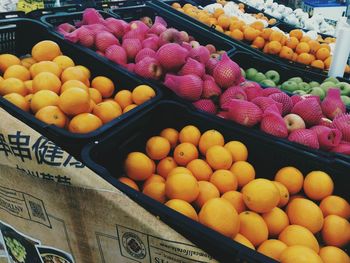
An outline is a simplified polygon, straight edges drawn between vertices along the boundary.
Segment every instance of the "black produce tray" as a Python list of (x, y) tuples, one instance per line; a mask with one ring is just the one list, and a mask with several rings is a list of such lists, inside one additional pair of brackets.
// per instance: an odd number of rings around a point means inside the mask
[(348, 200), (349, 179), (348, 175), (349, 163), (345, 166), (340, 162), (318, 156), (306, 151), (281, 143), (273, 138), (267, 137), (260, 133), (256, 134), (250, 129), (216, 118), (209, 118), (207, 115), (192, 111), (178, 103), (165, 101), (153, 106), (151, 111), (141, 113), (127, 123), (123, 124), (97, 143), (91, 143), (83, 149), (82, 158), (86, 165), (153, 214), (160, 217), (160, 219), (215, 258), (220, 262), (248, 262), (252, 263), (263, 262), (276, 262), (233, 241), (208, 228), (203, 226), (172, 210), (160, 203), (138, 192), (119, 182), (117, 178), (123, 175), (123, 164), (128, 154), (133, 151), (145, 152), (145, 146), (148, 139), (153, 136), (157, 135), (165, 128), (171, 127), (178, 130), (187, 125), (191, 124), (196, 126), (203, 132), (210, 129), (216, 129), (224, 135), (225, 141), (236, 140), (240, 141), (247, 146), (249, 153), (248, 161), (254, 166), (257, 176), (272, 179), (279, 169), (286, 166), (294, 166), (301, 170), (304, 175), (313, 170), (321, 170), (331, 174), (335, 184), (335, 194), (340, 195)]
[(25, 17), (25, 12), (21, 11), (11, 11), (7, 12), (3, 12), (1, 13), (0, 11), (0, 17), (1, 21), (3, 19), (8, 19), (21, 18)]
[(40, 19), (41, 17), (45, 15), (57, 14), (58, 13), (68, 13), (77, 12), (83, 10), (83, 7), (80, 5), (68, 5), (66, 6), (58, 7), (54, 7), (39, 9), (34, 10), (26, 14), (27, 19), (28, 18), (41, 20)]
[(118, 1), (96, 1), (94, 8), (107, 11), (109, 11), (109, 9), (114, 9), (123, 7), (136, 6), (144, 5), (145, 1), (143, 0), (122, 0)]
[(52, 125), (48, 125), (35, 118), (32, 114), (22, 111), (11, 103), (0, 97), (0, 106), (11, 114), (38, 131), (51, 140), (72, 154), (79, 158), (80, 152), (83, 146), (87, 143), (99, 139), (101, 135), (111, 130), (130, 117), (148, 109), (153, 103), (161, 99), (162, 95), (161, 90), (154, 85), (122, 69), (117, 69), (106, 62), (99, 61), (94, 57), (77, 48), (72, 44), (60, 38), (53, 34), (43, 25), (35, 20), (24, 19), (0, 20), (0, 54), (5, 53), (11, 53), (20, 56), (30, 54), (32, 47), (38, 42), (44, 40), (53, 40), (59, 45), (63, 53), (72, 58), (77, 65), (81, 64), (87, 66), (91, 71), (92, 77), (101, 75), (111, 78), (115, 84), (116, 88), (115, 93), (121, 89), (126, 89), (131, 90), (137, 86), (143, 84), (150, 85), (156, 92), (156, 97), (148, 101), (131, 111), (124, 114), (93, 132), (86, 134), (75, 134)]

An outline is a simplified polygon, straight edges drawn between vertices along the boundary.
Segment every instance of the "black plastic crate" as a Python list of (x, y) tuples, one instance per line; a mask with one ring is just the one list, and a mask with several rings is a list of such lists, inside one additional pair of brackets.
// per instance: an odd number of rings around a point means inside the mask
[(118, 1), (96, 1), (95, 6), (96, 9), (105, 10), (105, 11), (109, 11), (109, 9), (115, 9), (123, 7), (136, 6), (144, 5), (145, 1), (143, 0), (122, 0)]
[(53, 40), (59, 45), (63, 53), (73, 59), (77, 65), (81, 64), (87, 66), (91, 71), (93, 77), (101, 75), (112, 79), (116, 87), (116, 92), (122, 89), (127, 89), (131, 90), (137, 86), (143, 84), (150, 85), (156, 92), (156, 96), (133, 110), (124, 114), (93, 132), (85, 134), (75, 134), (52, 125), (48, 125), (40, 121), (30, 114), (21, 110), (0, 96), (0, 106), (11, 114), (27, 124), (41, 133), (60, 146), (79, 158), (80, 152), (83, 146), (87, 143), (99, 139), (101, 135), (107, 132), (133, 115), (137, 114), (148, 109), (153, 103), (161, 99), (162, 95), (161, 90), (154, 85), (142, 79), (136, 77), (125, 70), (121, 69), (116, 69), (109, 64), (97, 60), (93, 57), (78, 49), (72, 44), (63, 40), (50, 32), (47, 28), (40, 23), (34, 20), (24, 19), (14, 19), (12, 20), (5, 20), (0, 22), (0, 54), (5, 53), (11, 53), (20, 56), (30, 53), (33, 46), (38, 42), (44, 40)]
[(247, 146), (249, 153), (248, 161), (254, 166), (257, 176), (272, 179), (279, 169), (286, 166), (294, 166), (301, 170), (304, 175), (313, 170), (321, 170), (330, 174), (335, 182), (335, 193), (348, 199), (349, 179), (347, 175), (349, 169), (332, 160), (313, 155), (308, 152), (280, 143), (272, 138), (268, 138), (259, 134), (254, 134), (241, 126), (219, 120), (214, 120), (195, 112), (189, 110), (183, 106), (173, 102), (163, 101), (154, 106), (151, 111), (142, 113), (131, 120), (128, 124), (124, 124), (96, 144), (92, 143), (83, 149), (82, 158), (86, 165), (141, 205), (198, 246), (203, 249), (220, 262), (276, 262), (235, 242), (173, 211), (162, 204), (157, 202), (119, 182), (117, 178), (123, 175), (123, 163), (128, 153), (135, 151), (145, 152), (145, 146), (148, 139), (153, 136), (157, 135), (165, 128), (171, 127), (179, 130), (183, 127), (190, 124), (197, 126), (203, 132), (210, 129), (216, 129), (224, 135), (225, 141), (238, 140), (242, 142)]
[(55, 14), (60, 13), (68, 13), (77, 12), (83, 10), (83, 7), (80, 5), (66, 5), (68, 6), (57, 7), (53, 7), (41, 9), (37, 9), (30, 12), (26, 14), (26, 17), (29, 18), (33, 19), (37, 19), (39, 20), (42, 16), (47, 15)]
[(11, 11), (7, 12), (0, 12), (0, 19), (8, 19), (21, 18), (25, 17), (25, 12), (21, 11)]

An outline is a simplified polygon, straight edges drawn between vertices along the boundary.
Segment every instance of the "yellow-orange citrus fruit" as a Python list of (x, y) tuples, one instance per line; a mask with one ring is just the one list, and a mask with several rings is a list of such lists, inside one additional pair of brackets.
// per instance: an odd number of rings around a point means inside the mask
[[(164, 178), (167, 178), (168, 175), (173, 169), (177, 167), (177, 165), (174, 159), (175, 158), (170, 157), (166, 157), (160, 161), (157, 166), (157, 173)], [(164, 151), (164, 146), (163, 149)]]
[(289, 199), (289, 193), (287, 187), (281, 183), (276, 181), (273, 181), (273, 182), (278, 189), (280, 194), (280, 200), (278, 206), (278, 207), (282, 207), (286, 205), (288, 203)]
[(162, 130), (160, 134), (160, 136), (164, 137), (165, 138), (169, 141), (172, 148), (175, 148), (177, 144), (179, 136), (179, 132), (176, 130), (172, 128), (167, 128), (163, 130)]
[(132, 97), (132, 93), (128, 90), (122, 90), (118, 92), (117, 92), (114, 98), (114, 99), (121, 107), (123, 109), (128, 106), (132, 104), (133, 104)]
[[(67, 90), (71, 88), (80, 88), (84, 90), (89, 93), (90, 93), (90, 89), (82, 82), (78, 80), (68, 80), (61, 86), (61, 90), (60, 92), (62, 93)], [(94, 100), (96, 102), (94, 103), (98, 103), (100, 102), (98, 102)], [(101, 99), (100, 103), (102, 100), (102, 97)]]
[(23, 81), (20, 80), (15, 78), (8, 78), (10, 79), (2, 80), (0, 83), (0, 95), (4, 96), (4, 95), (12, 93), (17, 93), (23, 96), (26, 96), (28, 93), (27, 89), (26, 89), (24, 84)]
[(251, 181), (255, 179), (255, 170), (253, 166), (249, 163), (245, 161), (238, 161), (234, 163), (230, 169), (230, 170), (237, 178), (239, 187), (242, 187)]
[(302, 263), (323, 263), (322, 259), (319, 256), (316, 252), (309, 248), (304, 246), (298, 245), (288, 246), (281, 254), (280, 257), (280, 262), (283, 263), (297, 263), (295, 262)]
[(66, 125), (68, 120), (64, 113), (56, 106), (47, 106), (42, 108), (35, 114), (35, 116), (36, 118), (42, 121), (47, 124), (51, 124), (61, 128), (64, 128)]
[[(87, 79), (86, 74), (80, 69), (75, 66), (73, 67), (69, 67), (62, 71), (61, 78), (62, 83), (64, 83), (69, 80), (78, 80), (84, 83), (85, 85), (90, 86), (88, 85), (87, 85), (88, 77)], [(95, 88), (94, 86), (93, 88)]]
[(58, 105), (59, 97), (55, 92), (48, 90), (41, 90), (34, 94), (31, 100), (31, 109), (33, 113), (35, 113), (41, 109), (47, 106), (56, 106)]
[(112, 80), (106, 77), (102, 76), (98, 76), (94, 78), (91, 83), (91, 87), (97, 89), (101, 94), (103, 98), (107, 98), (111, 97), (115, 89), (115, 88), (114, 84)]
[(124, 184), (125, 184), (137, 191), (139, 191), (139, 188), (137, 184), (131, 179), (127, 177), (121, 177), (117, 179)]
[(25, 67), (21, 65), (13, 65), (9, 67), (8, 67), (5, 72), (3, 76), (4, 79), (12, 78), (16, 78), (22, 80), (22, 81), (26, 81), (31, 79), (31, 76), (29, 70)]
[(287, 246), (300, 245), (308, 247), (315, 251), (317, 254), (319, 251), (319, 245), (317, 240), (310, 230), (304, 227), (299, 225), (289, 225), (281, 232), (278, 239), (285, 243)]
[(24, 111), (28, 112), (30, 108), (29, 104), (23, 96), (19, 94), (15, 93), (11, 93), (4, 95), (3, 98), (8, 101), (15, 105), (17, 107), (23, 110)]
[(237, 235), (232, 239), (235, 241), (254, 250), (255, 250), (255, 248), (253, 244), (244, 236), (239, 233), (237, 233)]
[(168, 140), (160, 136), (154, 136), (149, 139), (146, 144), (146, 150), (147, 154), (151, 159), (156, 160), (160, 160), (164, 158), (169, 154), (171, 146)]
[(211, 167), (215, 170), (224, 169), (228, 169), (231, 167), (232, 163), (232, 156), (230, 152), (225, 148), (223, 146), (215, 145), (211, 147), (206, 151), (206, 160)]
[(40, 73), (34, 77), (32, 84), (34, 94), (40, 90), (50, 90), (58, 94), (60, 93), (61, 83), (60, 79), (57, 76), (50, 72), (42, 72)]
[(177, 199), (171, 199), (165, 203), (165, 205), (174, 210), (190, 218), (195, 221), (198, 221), (198, 216), (194, 208), (187, 202), (183, 200)]
[(188, 125), (181, 129), (179, 133), (179, 139), (180, 143), (186, 143), (184, 142), (190, 143), (196, 146), (198, 145), (201, 135), (201, 133), (198, 128), (192, 125)]
[(88, 133), (94, 131), (99, 128), (103, 125), (102, 121), (96, 116), (92, 114), (88, 113), (83, 113), (76, 115), (69, 123), (68, 128), (70, 132), (75, 133), (83, 134)]
[(175, 174), (181, 173), (185, 173), (188, 174), (193, 175), (191, 171), (188, 169), (184, 167), (179, 166), (171, 170), (168, 174), (168, 176)]
[(332, 195), (327, 197), (322, 200), (319, 206), (322, 211), (324, 217), (328, 216), (329, 215), (337, 215), (344, 218), (349, 219), (350, 215), (350, 206), (348, 202), (343, 198), (339, 196)]
[(334, 246), (328, 246), (321, 248), (319, 252), (319, 256), (320, 256), (324, 263), (349, 263), (350, 261), (350, 259), (346, 252), (341, 249)]
[(132, 99), (136, 105), (139, 105), (151, 99), (156, 96), (156, 94), (155, 92), (150, 86), (146, 85), (138, 85), (132, 92)]
[(60, 95), (58, 105), (62, 111), (68, 115), (74, 116), (75, 115), (88, 112), (90, 108), (90, 97), (88, 93), (82, 89), (78, 88), (72, 88), (67, 90)]
[(331, 178), (327, 173), (320, 171), (313, 171), (306, 175), (304, 182), (303, 188), (306, 195), (310, 198), (314, 200), (320, 200), (326, 197), (331, 195), (333, 193), (334, 185), (334, 184)]
[(37, 61), (43, 61), (48, 60), (50, 61), (61, 54), (61, 52), (60, 48), (57, 43), (54, 42), (49, 40), (45, 40), (37, 43), (32, 49), (31, 54), (33, 58)]
[(282, 241), (274, 239), (270, 239), (265, 241), (258, 247), (257, 251), (267, 256), (276, 260), (277, 261), (279, 261), (282, 253), (287, 247), (287, 245), (282, 242)]
[(291, 195), (297, 193), (302, 189), (303, 185), (304, 178), (303, 175), (297, 168), (293, 167), (284, 167), (277, 172), (275, 176), (275, 181), (282, 183), (283, 185), (287, 187), (288, 191)]
[(173, 156), (177, 164), (184, 166), (185, 166), (191, 161), (198, 158), (198, 151), (196, 147), (193, 144), (189, 143), (182, 143), (178, 145), (175, 147)]
[(122, 110), (120, 106), (117, 104), (113, 102), (105, 101), (106, 102), (102, 102), (95, 105), (93, 109), (93, 114), (100, 118), (104, 124), (109, 122), (115, 119), (121, 115), (122, 114)]
[(42, 61), (32, 65), (29, 70), (32, 77), (33, 78), (40, 73), (45, 72), (50, 72), (57, 76), (58, 77), (60, 77), (62, 70), (55, 62), (49, 61)]
[(209, 130), (205, 132), (204, 132), (200, 138), (199, 143), (199, 149), (202, 154), (205, 155), (207, 150), (212, 146), (216, 145), (223, 146), (224, 146), (224, 138), (222, 134), (219, 131), (215, 130)]
[(232, 158), (233, 162), (242, 161), (246, 161), (248, 157), (248, 150), (246, 146), (242, 143), (238, 141), (229, 141), (231, 142), (227, 142), (224, 146), (227, 150), (229, 150), (232, 156)]
[(238, 213), (240, 213), (246, 210), (246, 207), (244, 202), (242, 193), (241, 193), (237, 191), (229, 191), (225, 193), (220, 197), (227, 200), (233, 205), (237, 212)]
[(123, 109), (123, 113), (128, 113), (126, 112), (130, 111), (138, 106), (139, 105), (134, 104), (130, 104), (132, 105), (129, 105)]
[(235, 191), (237, 188), (237, 179), (235, 175), (230, 171), (221, 169), (222, 170), (217, 170), (212, 174), (210, 178), (210, 182), (214, 184), (217, 188), (219, 190), (220, 194), (223, 194), (229, 191)]
[(324, 224), (322, 230), (322, 235), (324, 242), (328, 245), (330, 245), (340, 247), (344, 246), (349, 243), (350, 239), (350, 224), (346, 219), (336, 215), (328, 215), (324, 220)]
[(199, 192), (199, 188), (198, 183), (194, 176), (189, 174), (181, 173), (177, 173), (179, 174), (174, 174), (168, 175), (167, 179), (166, 177), (165, 188), (166, 194), (169, 199), (180, 199), (189, 202), (193, 202), (198, 196)]
[(161, 176), (157, 174), (153, 174), (149, 177), (147, 177), (149, 178), (145, 180), (142, 186), (144, 188), (149, 184), (155, 182), (161, 182), (165, 183), (165, 179)]
[(200, 181), (198, 182), (199, 188), (199, 194), (197, 198), (194, 202), (197, 207), (200, 208), (209, 200), (213, 198), (217, 198), (221, 196), (220, 195), (219, 191), (215, 185), (209, 182), (205, 181)]
[(74, 61), (69, 57), (64, 55), (60, 55), (56, 57), (53, 59), (53, 63), (54, 62), (63, 70), (69, 67), (74, 67), (75, 65)]
[(188, 168), (196, 178), (199, 181), (208, 181), (213, 172), (210, 166), (204, 160), (200, 159), (196, 159), (191, 161), (186, 165), (187, 170)]
[(0, 70), (1, 72), (5, 72), (7, 68), (13, 65), (20, 65), (21, 62), (19, 58), (11, 54), (1, 54), (0, 57)]
[(153, 173), (153, 165), (151, 159), (146, 155), (140, 152), (133, 152), (129, 154), (128, 155), (125, 161), (125, 169), (127, 176), (136, 181), (142, 181), (148, 179)]
[(148, 184), (144, 187), (142, 192), (146, 195), (153, 199), (154, 199), (159, 202), (163, 203), (166, 201), (165, 190), (165, 183), (163, 182), (153, 182)]
[(275, 207), (269, 212), (262, 214), (262, 216), (267, 226), (269, 231), (269, 235), (274, 237), (279, 235), (289, 224), (289, 220), (287, 214), (281, 209), (277, 207)]
[(254, 246), (258, 246), (259, 245), (263, 242), (268, 239), (268, 229), (266, 224), (262, 217), (258, 214), (254, 212), (250, 211), (245, 211), (239, 214), (240, 226), (239, 233), (246, 237)]

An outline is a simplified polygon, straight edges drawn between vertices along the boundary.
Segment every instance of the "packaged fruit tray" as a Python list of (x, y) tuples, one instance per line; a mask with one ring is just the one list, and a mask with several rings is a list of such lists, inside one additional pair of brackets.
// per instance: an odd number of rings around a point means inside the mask
[[(271, 32), (269, 28), (263, 30), (265, 33), (260, 36), (261, 32), (257, 35), (251, 27), (244, 31), (245, 33), (242, 32), (242, 27), (231, 32), (230, 35), (215, 29), (215, 26), (207, 25), (185, 13), (179, 11), (170, 6), (177, 1), (162, 1), (154, 0), (148, 3), (151, 5), (158, 6), (185, 18), (193, 23), (206, 28), (210, 28), (211, 32), (224, 38), (236, 44), (237, 49), (254, 53), (259, 56), (268, 58), (282, 64), (288, 64), (294, 67), (305, 70), (305, 75), (308, 72), (315, 72), (320, 74), (327, 75), (331, 62), (330, 48), (327, 43), (324, 43), (322, 39), (313, 42), (312, 44), (306, 43), (297, 48), (299, 42), (307, 42), (311, 40), (308, 36), (302, 41), (301, 40), (303, 36), (298, 36), (301, 30), (297, 29), (293, 29), (293, 37), (295, 32), (300, 39), (287, 40), (289, 39), (277, 30), (272, 37), (271, 36)], [(348, 64), (345, 73), (345, 78), (348, 78), (350, 67)], [(311, 47), (322, 49), (322, 51), (313, 52)], [(268, 39), (272, 39), (272, 41), (267, 42)], [(296, 44), (292, 43), (296, 40)]]
[[(336, 162), (305, 152), (270, 139), (264, 136), (254, 134), (237, 125), (233, 125), (210, 119), (175, 102), (164, 101), (153, 106), (151, 111), (140, 114), (95, 144), (91, 143), (83, 149), (82, 158), (88, 166), (135, 201), (220, 262), (276, 262), (271, 259), (244, 246), (254, 246), (260, 252), (269, 255), (269, 244), (260, 245), (268, 236), (278, 238), (289, 245), (303, 244), (311, 247), (318, 252), (318, 245), (333, 244), (329, 239), (335, 228), (333, 223), (329, 224), (329, 219), (325, 220), (332, 230), (322, 229), (323, 215), (317, 204), (330, 194), (337, 195), (336, 199), (347, 207), (340, 215), (349, 216), (348, 194), (349, 180), (347, 176), (348, 168), (338, 166)], [(247, 197), (251, 191), (258, 195), (267, 184), (272, 186), (264, 200), (269, 199), (274, 191), (274, 205), (268, 205), (249, 203)], [(306, 199), (299, 199), (294, 196), (305, 197), (301, 189), (307, 174), (309, 179), (305, 187)], [(258, 218), (259, 223), (251, 225), (246, 221), (245, 216)], [(281, 219), (282, 214), (284, 218), (278, 228), (272, 227), (269, 222)], [(345, 234), (338, 241), (337, 245), (348, 246)], [(273, 189), (270, 179), (280, 182), (278, 192)], [(292, 223), (302, 226), (284, 229), (288, 224), (288, 216)], [(288, 202), (296, 214), (290, 211), (281, 211)], [(302, 230), (300, 235), (290, 236), (294, 228)], [(226, 202), (219, 198), (222, 194), (225, 200), (231, 200), (235, 211)], [(331, 201), (323, 201), (323, 211), (329, 213), (326, 207)], [(332, 216), (346, 225), (347, 221), (339, 216)], [(244, 209), (265, 213), (262, 217)], [(313, 211), (311, 214), (302, 203), (310, 205)], [(272, 208), (274, 212), (265, 212), (278, 203), (280, 208)], [(307, 213), (307, 219), (297, 218), (302, 213)], [(318, 242), (313, 234), (320, 231), (324, 239), (318, 234)], [(237, 195), (243, 197), (237, 203), (233, 201)], [(169, 207), (181, 212), (190, 218), (173, 211)], [(324, 180), (324, 185), (318, 185), (317, 180)], [(240, 227), (236, 226), (238, 212)], [(296, 201), (289, 202), (289, 194)], [(261, 187), (254, 188), (258, 182), (262, 183)], [(156, 174), (144, 182), (152, 173)], [(306, 249), (317, 258), (317, 254)], [(220, 222), (228, 228), (221, 228)], [(229, 219), (230, 224), (222, 223)], [(216, 214), (215, 218), (211, 216), (212, 212)], [(208, 163), (204, 161), (203, 152)], [(241, 235), (235, 236), (238, 230)], [(308, 191), (314, 186), (314, 190)], [(278, 258), (279, 253), (274, 255)]]
[[(0, 22), (0, 34), (1, 38), (0, 49), (0, 58), (2, 70), (1, 74), (0, 91), (7, 99), (0, 96), (0, 106), (10, 113), (74, 155), (79, 156), (82, 147), (88, 142), (98, 140), (101, 135), (107, 132), (133, 115), (146, 110), (152, 104), (162, 98), (162, 92), (155, 86), (122, 69), (116, 69), (108, 63), (102, 62), (53, 34), (43, 25), (35, 20), (23, 19), (9, 19)], [(103, 111), (108, 114), (114, 112), (108, 120), (98, 113), (90, 114), (86, 113), (91, 121), (81, 119), (80, 125), (86, 123), (86, 126), (75, 126), (72, 121), (64, 128), (59, 128), (62, 124), (50, 125), (50, 114), (38, 116), (47, 100), (57, 105), (58, 98), (58, 107), (47, 105), (54, 108), (60, 112), (61, 120), (68, 120), (72, 117), (81, 115), (69, 111), (76, 109), (83, 112), (86, 103), (76, 104), (79, 99), (87, 98), (89, 102), (89, 109), (95, 109), (95, 104), (100, 105), (102, 100), (111, 100), (115, 94), (123, 90), (126, 103), (122, 103), (119, 97), (124, 97), (119, 94), (112, 106), (119, 102), (110, 112)], [(22, 96), (15, 94), (20, 97), (27, 96), (22, 110), (8, 101), (14, 101), (10, 97), (11, 88), (16, 87), (23, 92)], [(135, 102), (130, 92), (136, 91), (136, 86), (149, 86), (141, 89), (141, 93), (147, 94), (146, 90), (151, 93), (147, 100)], [(53, 62), (41, 57), (37, 54), (55, 54), (60, 52), (64, 55), (59, 58), (55, 58)], [(35, 74), (34, 78), (28, 84), (16, 79), (22, 76), (31, 79), (31, 74)], [(18, 61), (24, 66), (14, 65), (5, 69), (6, 61)], [(127, 113), (126, 106), (133, 103), (141, 106), (131, 105), (129, 109), (136, 108)], [(48, 76), (47, 81), (40, 81), (44, 74)], [(44, 95), (41, 100), (37, 93), (51, 93)], [(36, 63), (33, 59), (39, 56), (41, 62)], [(62, 97), (66, 92), (66, 107)], [(56, 70), (61, 73), (60, 78), (55, 74)], [(22, 59), (21, 61), (11, 55), (2, 54), (12, 54)], [(37, 104), (32, 103), (37, 95)], [(21, 57), (32, 53), (32, 57)], [(47, 83), (51, 83), (49, 87), (44, 87)], [(55, 86), (61, 91), (53, 90)], [(83, 67), (75, 67), (74, 63)], [(82, 87), (82, 91), (74, 86)], [(70, 89), (70, 83), (75, 87)], [(74, 104), (68, 105), (70, 100)], [(96, 119), (97, 114), (101, 120)], [(35, 118), (33, 112), (37, 112)], [(25, 68), (30, 66), (29, 71)], [(75, 96), (71, 91), (76, 92)], [(22, 90), (22, 86), (27, 87)], [(62, 86), (66, 86), (64, 91)], [(87, 74), (91, 75), (89, 79)]]
[(37, 9), (30, 12), (26, 14), (26, 17), (29, 18), (33, 19), (37, 19), (39, 20), (42, 16), (47, 15), (61, 13), (69, 13), (78, 12), (82, 10), (84, 8), (80, 5), (66, 5), (68, 6), (57, 7), (45, 8), (41, 9)]

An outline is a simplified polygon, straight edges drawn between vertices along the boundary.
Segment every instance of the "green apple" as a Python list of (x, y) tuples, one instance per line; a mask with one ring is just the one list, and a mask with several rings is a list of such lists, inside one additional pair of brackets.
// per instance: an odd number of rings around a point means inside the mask
[(327, 94), (327, 92), (330, 88), (335, 87), (335, 84), (333, 82), (329, 81), (325, 82), (324, 82), (319, 86), (324, 90)]
[(341, 99), (346, 106), (350, 106), (350, 97), (342, 95), (341, 98)]
[(307, 93), (303, 90), (297, 90), (293, 92), (293, 94), (302, 95), (306, 95)]
[(319, 87), (320, 87), (320, 83), (319, 83), (315, 81), (313, 81), (309, 82), (309, 84), (310, 88)]
[(244, 70), (245, 69), (240, 68), (242, 76), (245, 78), (246, 78), (246, 74)]
[(294, 78), (290, 78), (289, 81), (293, 81), (297, 83), (299, 83), (303, 82), (303, 79), (300, 77), (292, 77)]
[(295, 92), (294, 91), (298, 90), (298, 84), (296, 82), (292, 81), (288, 81), (290, 80), (286, 81), (283, 84), (282, 82), (281, 89), (291, 92)]
[(254, 76), (259, 72), (254, 68), (250, 68), (245, 71), (246, 77), (247, 79), (252, 80), (253, 80)]
[(327, 81), (332, 82), (335, 84), (336, 84), (340, 81), (336, 78), (334, 77), (330, 77), (326, 78), (323, 82), (324, 83), (325, 82), (329, 82)]
[(322, 88), (318, 87), (313, 87), (308, 93), (312, 95), (314, 95), (319, 96), (321, 100), (323, 100), (326, 94), (324, 90)]
[(260, 84), (270, 87), (276, 87), (276, 86), (275, 82), (270, 79), (264, 79), (266, 80), (262, 80), (260, 83)]
[(280, 80), (280, 75), (277, 71), (273, 70), (270, 70), (265, 73), (266, 78), (271, 80), (276, 84), (278, 84)]
[(340, 82), (336, 84), (335, 83), (335, 87), (339, 88), (341, 91), (341, 95), (343, 95), (350, 96), (350, 84), (345, 82)]
[(255, 75), (252, 80), (259, 83), (267, 78), (265, 76), (263, 73), (259, 72), (256, 74)]
[(299, 90), (303, 90), (307, 92), (310, 88), (309, 84), (305, 82), (300, 82), (302, 83), (298, 83), (298, 88)]

